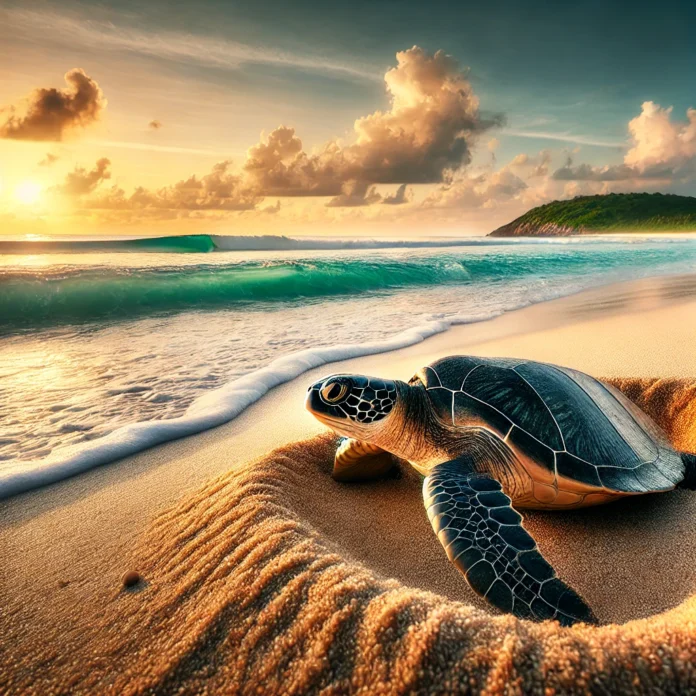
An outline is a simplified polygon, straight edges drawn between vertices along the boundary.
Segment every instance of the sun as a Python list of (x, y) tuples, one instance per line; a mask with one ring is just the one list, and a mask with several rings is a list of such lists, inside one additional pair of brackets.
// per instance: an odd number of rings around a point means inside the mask
[(15, 196), (22, 204), (29, 205), (36, 204), (40, 198), (42, 189), (40, 185), (32, 181), (23, 181), (15, 189)]

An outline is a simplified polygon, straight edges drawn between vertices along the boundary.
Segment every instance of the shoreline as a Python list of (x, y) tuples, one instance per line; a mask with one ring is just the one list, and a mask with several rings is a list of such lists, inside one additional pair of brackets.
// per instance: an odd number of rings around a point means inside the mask
[(682, 229), (673, 229), (657, 230), (653, 228), (643, 230), (634, 228), (598, 230), (593, 229), (553, 223), (538, 225), (528, 223), (520, 226), (521, 231), (505, 231), (495, 230), (487, 234), (486, 237), (497, 240), (532, 240), (580, 238), (624, 237), (628, 235), (653, 237), (665, 236), (696, 235), (696, 228)]
[(573, 298), (583, 298), (588, 293), (621, 292), (620, 287), (642, 282), (684, 287), (689, 281), (689, 275), (673, 274), (644, 279), (601, 284), (593, 290), (581, 289), (544, 300), (524, 302), (520, 305), (479, 315), (454, 315), (439, 320), (436, 314), (431, 320), (379, 340), (353, 344), (341, 344), (310, 348), (278, 357), (264, 366), (199, 396), (182, 415), (175, 418), (146, 420), (129, 423), (97, 439), (55, 451), (39, 460), (25, 461), (0, 467), (0, 501), (43, 487), (118, 461), (163, 444), (219, 427), (237, 418), (271, 390), (317, 368), (347, 360), (392, 353), (412, 347), (437, 335), (447, 333), (458, 327), (490, 322), (523, 310)]
[[(117, 612), (122, 598), (120, 578), (134, 563), (134, 554), (159, 515), (177, 504), (186, 510), (187, 500), (206, 485), (210, 490), (236, 472), (254, 471), (249, 464), (276, 448), (327, 432), (302, 406), (306, 386), (328, 372), (352, 371), (408, 380), (420, 366), (450, 354), (508, 355), (564, 364), (604, 378), (696, 378), (696, 326), (696, 275), (625, 282), (534, 305), (485, 322), (458, 326), (412, 346), (384, 354), (352, 359), (317, 368), (272, 390), (234, 420), (212, 430), (167, 443), (63, 481), (0, 501), (0, 544), (4, 550), (5, 597), (0, 628), (9, 637), (6, 670), (18, 671), (38, 650), (61, 650), (46, 635), (79, 636), (80, 640), (98, 639), (105, 617)], [(561, 574), (588, 596), (605, 620), (624, 621), (667, 609), (696, 589), (696, 534), (689, 533), (693, 497), (681, 492), (664, 496), (648, 496), (638, 504), (622, 501), (586, 514), (526, 514), (530, 528)], [(331, 541), (330, 548), (382, 577), (485, 609), (472, 600), (432, 537), (418, 495), (397, 496), (373, 520), (370, 505), (380, 504), (379, 490), (331, 487), (331, 479), (316, 480), (312, 475), (294, 488), (295, 510), (307, 512), (314, 533)], [(670, 552), (670, 576), (678, 586), (671, 595), (629, 592), (636, 572), (636, 554), (620, 540), (633, 533), (642, 516), (648, 519), (645, 530), (654, 544), (665, 543), (664, 553), (651, 552), (650, 563)], [(594, 553), (618, 559), (608, 582), (608, 569), (589, 562)], [(606, 593), (613, 587), (619, 604), (613, 608)], [(607, 548), (595, 547), (593, 534), (602, 535)], [(213, 527), (217, 519), (212, 511), (206, 518)], [(413, 520), (405, 534), (403, 520)], [(375, 536), (377, 522), (385, 530)], [(388, 533), (390, 545), (379, 541)], [(396, 488), (410, 482), (407, 476)]]
[[(344, 357), (339, 356), (343, 346), (325, 348), (326, 353), (340, 353), (334, 360), (329, 358), (315, 367), (306, 366), (297, 374), (275, 384), (270, 384), (264, 394), (256, 398), (235, 417), (201, 430), (111, 459), (109, 463), (87, 468), (82, 473), (0, 499), (0, 520), (6, 509), (14, 508), (16, 499), (54, 498), (56, 489), (67, 488), (86, 489), (77, 484), (93, 475), (100, 479), (99, 472), (110, 472), (106, 479), (119, 478), (112, 474), (123, 464), (153, 462), (163, 463), (169, 456), (179, 461), (177, 447), (193, 452), (193, 443), (200, 438), (204, 448), (212, 447), (240, 433), (249, 434), (249, 425), (277, 393), (286, 398), (285, 392), (297, 392), (291, 386), (299, 381), (310, 383), (325, 373), (354, 370), (359, 371), (366, 365), (396, 363), (408, 362), (417, 368), (433, 359), (445, 355), (447, 346), (474, 346), (515, 337), (522, 343), (539, 333), (598, 318), (618, 314), (628, 315), (655, 310), (661, 307), (696, 300), (696, 275), (679, 274), (653, 277), (610, 284), (507, 311), (493, 318), (459, 324), (452, 322), (448, 326), (400, 347)], [(323, 427), (304, 413), (298, 418), (296, 413), (281, 428), (282, 433), (277, 438), (264, 431), (264, 437), (271, 437), (274, 447), (299, 438), (312, 436), (324, 431)], [(634, 364), (630, 377), (654, 377), (649, 369)], [(201, 397), (203, 413), (207, 398), (246, 379), (249, 375)], [(250, 447), (248, 459), (263, 455), (269, 448)], [(607, 370), (601, 377), (628, 376), (628, 370)], [(672, 377), (689, 377), (694, 375), (675, 366)], [(405, 334), (419, 332), (423, 327), (416, 327), (380, 343), (386, 344)], [(294, 363), (299, 353), (279, 358), (278, 362)], [(398, 379), (408, 379), (411, 375), (395, 375)], [(356, 349), (363, 347), (358, 344), (349, 348)], [(242, 418), (244, 423), (235, 428)], [(213, 474), (218, 472), (218, 467), (214, 467)]]

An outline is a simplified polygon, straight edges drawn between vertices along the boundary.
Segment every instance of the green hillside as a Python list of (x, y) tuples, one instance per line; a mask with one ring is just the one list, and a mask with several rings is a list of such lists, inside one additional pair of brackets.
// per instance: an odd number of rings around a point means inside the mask
[(572, 200), (556, 201), (534, 208), (515, 220), (492, 232), (489, 236), (564, 236), (578, 234), (600, 233), (696, 231), (696, 198), (669, 194), (627, 193), (576, 197)]

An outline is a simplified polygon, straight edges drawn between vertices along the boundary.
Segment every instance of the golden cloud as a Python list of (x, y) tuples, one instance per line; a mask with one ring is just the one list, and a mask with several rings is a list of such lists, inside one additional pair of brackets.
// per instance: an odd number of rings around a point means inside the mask
[(254, 192), (246, 188), (240, 176), (229, 173), (230, 161), (223, 161), (215, 165), (209, 173), (199, 178), (195, 175), (169, 186), (152, 191), (143, 187), (139, 187), (128, 197), (123, 189), (115, 186), (82, 202), (84, 209), (123, 211), (171, 210), (176, 211), (241, 211), (254, 209), (262, 199)]
[(104, 181), (110, 179), (111, 175), (109, 168), (111, 163), (108, 158), (101, 158), (96, 163), (95, 167), (89, 171), (81, 167), (76, 167), (73, 172), (68, 173), (63, 184), (56, 186), (52, 190), (58, 193), (70, 196), (82, 196), (91, 193)]
[(327, 142), (316, 153), (307, 153), (293, 128), (281, 126), (248, 151), (244, 172), (261, 195), (303, 196), (330, 195), (339, 197), (345, 194), (344, 185), (353, 181), (375, 184), (430, 183), (442, 182), (445, 172), (458, 169), (470, 162), (470, 145), (476, 135), (500, 123), (500, 118), (483, 119), (479, 112), (479, 102), (472, 89), (467, 74), (452, 57), (440, 50), (432, 55), (416, 46), (408, 50), (397, 53), (397, 66), (386, 72), (385, 81), (390, 100), (390, 108), (358, 119), (354, 125), (355, 143), (345, 146), (336, 141)]
[(65, 74), (65, 80), (68, 86), (64, 89), (48, 88), (37, 89), (29, 96), (23, 115), (17, 116), (17, 107), (11, 106), (1, 111), (8, 114), (4, 122), (0, 127), (0, 138), (42, 141), (61, 141), (68, 130), (90, 125), (99, 118), (107, 103), (99, 85), (80, 68), (76, 68)]

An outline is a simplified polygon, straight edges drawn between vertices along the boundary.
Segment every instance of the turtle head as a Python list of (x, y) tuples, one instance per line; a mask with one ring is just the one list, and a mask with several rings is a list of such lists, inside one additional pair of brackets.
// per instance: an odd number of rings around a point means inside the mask
[(380, 448), (410, 462), (418, 469), (420, 464), (435, 460), (443, 461), (442, 446), (449, 438), (446, 428), (433, 416), (432, 407), (426, 393), (426, 388), (420, 379), (414, 378), (408, 384), (401, 381), (349, 374), (336, 374), (324, 378), (309, 387), (305, 405), (308, 411), (324, 424), (339, 434)]
[(380, 433), (384, 432), (388, 422), (392, 419), (404, 389), (408, 390), (408, 385), (401, 382), (359, 375), (338, 374), (326, 377), (310, 386), (305, 403), (307, 410), (322, 422), (339, 434), (374, 444)]

